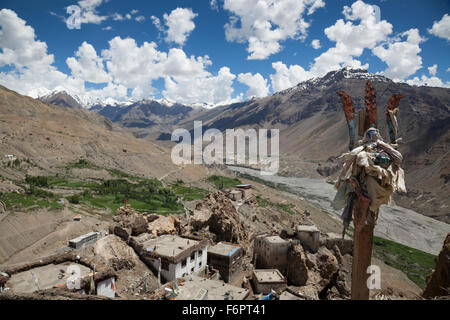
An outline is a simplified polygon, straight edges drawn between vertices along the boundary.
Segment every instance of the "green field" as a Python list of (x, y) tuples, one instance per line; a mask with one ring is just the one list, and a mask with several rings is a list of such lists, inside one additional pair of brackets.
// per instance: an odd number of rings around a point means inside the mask
[(23, 210), (30, 211), (41, 208), (47, 208), (51, 210), (55, 210), (59, 209), (64, 206), (60, 204), (54, 198), (50, 198), (24, 193), (0, 193), (0, 200), (4, 202), (8, 210), (20, 209)]
[(240, 180), (236, 178), (231, 178), (223, 176), (222, 176), (213, 175), (209, 177), (208, 176), (207, 181), (211, 183), (218, 189), (223, 189), (233, 187), (237, 185), (242, 184), (241, 180)]
[(406, 274), (411, 281), (415, 282), (420, 288), (424, 289), (426, 285), (426, 278), (432, 271), (435, 267), (437, 257), (431, 254), (382, 238), (374, 236), (373, 256), (374, 256), (384, 261), (388, 265), (400, 270)]
[[(125, 204), (125, 198), (128, 204), (138, 211), (142, 211), (163, 214), (184, 212), (184, 207), (180, 200), (189, 201), (202, 199), (210, 192), (203, 189), (186, 185), (181, 179), (169, 186), (164, 186), (159, 180), (137, 177), (115, 169), (105, 169), (115, 178), (106, 180), (89, 178), (85, 181), (62, 175), (48, 176), (26, 176), (22, 186), (24, 194), (0, 194), (0, 200), (4, 201), (8, 208), (26, 208), (32, 210), (40, 207), (61, 208), (56, 200), (64, 195), (49, 191), (55, 188), (74, 190), (74, 194), (64, 196), (69, 203), (79, 205), (108, 209), (114, 212), (121, 206)], [(81, 158), (79, 162), (67, 164), (65, 168), (91, 168), (102, 169)]]

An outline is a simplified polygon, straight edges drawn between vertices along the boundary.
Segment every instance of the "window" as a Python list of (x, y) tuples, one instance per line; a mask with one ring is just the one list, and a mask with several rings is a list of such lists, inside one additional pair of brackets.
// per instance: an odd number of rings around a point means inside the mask
[(182, 262), (181, 266), (182, 268), (186, 267), (186, 265), (187, 259), (183, 259)]
[(191, 262), (195, 261), (195, 252), (196, 251), (192, 252), (191, 257)]

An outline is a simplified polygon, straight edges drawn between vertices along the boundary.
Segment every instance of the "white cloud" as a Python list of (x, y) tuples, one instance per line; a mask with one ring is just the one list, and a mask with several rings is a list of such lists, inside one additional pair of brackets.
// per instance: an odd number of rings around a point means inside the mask
[(96, 8), (102, 4), (102, 2), (106, 2), (109, 0), (82, 0), (78, 2), (78, 5), (71, 5), (66, 8), (66, 13), (70, 15), (65, 21), (68, 28), (71, 29), (81, 29), (81, 25), (90, 23), (99, 24), (108, 18), (107, 16), (99, 16), (97, 13)]
[(35, 39), (36, 38), (34, 29), (26, 24), (24, 20), (18, 17), (14, 11), (7, 9), (2, 9), (0, 12), (0, 47), (2, 51), (0, 54), (0, 67), (5, 66), (10, 66), (12, 70), (5, 72), (0, 72), (0, 84), (18, 92), (24, 94), (32, 94), (49, 91), (45, 88), (53, 88), (63, 85), (75, 92), (79, 92), (83, 85), (83, 81), (70, 77), (59, 71), (52, 65), (54, 61), (54, 56), (47, 53), (47, 47), (46, 43)]
[(103, 58), (98, 57), (94, 47), (86, 42), (83, 42), (75, 54), (77, 58), (71, 57), (66, 59), (67, 64), (71, 70), (74, 77), (84, 79), (82, 80), (97, 83), (103, 83), (111, 81), (111, 77), (105, 72), (103, 64)]
[(432, 76), (435, 76), (437, 72), (437, 64), (432, 65), (434, 66), (428, 67), (429, 74)]
[(269, 91), (269, 87), (267, 83), (267, 79), (264, 78), (261, 74), (257, 73), (253, 75), (250, 73), (242, 73), (238, 75), (238, 81), (248, 86), (249, 88), (246, 94), (247, 98), (254, 97), (263, 97), (268, 95)]
[(121, 21), (125, 20), (125, 18), (122, 14), (116, 13), (115, 12), (112, 16), (112, 19), (115, 21)]
[[(85, 102), (93, 102), (110, 98), (123, 101), (129, 98), (127, 92), (131, 89), (133, 98), (137, 99), (148, 98), (161, 92), (152, 87), (153, 80), (164, 79), (167, 88), (162, 92), (167, 98), (183, 103), (205, 102), (211, 104), (230, 103), (242, 98), (242, 96), (233, 97), (233, 82), (236, 77), (228, 67), (221, 67), (217, 74), (212, 74), (206, 70), (212, 63), (208, 56), (187, 56), (182, 49), (172, 48), (167, 52), (159, 51), (156, 44), (145, 42), (139, 46), (134, 39), (116, 37), (110, 40), (108, 48), (98, 54), (91, 44), (83, 42), (73, 56), (66, 59), (66, 63), (73, 73), (69, 76), (59, 71), (53, 66), (54, 56), (47, 53), (47, 44), (36, 39), (34, 29), (16, 15), (14, 11), (3, 9), (0, 13), (0, 66), (10, 66), (11, 70), (0, 72), (0, 84), (20, 93), (34, 97), (56, 90), (65, 90), (77, 95)], [(85, 81), (105, 84), (102, 89), (86, 89)]]
[(321, 76), (329, 71), (338, 69), (344, 66), (348, 66), (358, 68), (368, 68), (368, 64), (362, 65), (360, 61), (353, 59), (356, 57), (360, 57), (365, 49), (373, 49), (379, 42), (387, 40), (388, 35), (392, 33), (392, 25), (384, 20), (378, 21), (376, 15), (376, 11), (374, 7), (361, 1), (355, 1), (351, 7), (344, 6), (343, 12), (346, 22), (342, 19), (337, 20), (335, 24), (325, 29), (324, 31), (329, 40), (336, 42), (336, 46), (329, 49), (316, 58), (311, 70), (313, 76)]
[(34, 29), (30, 26), (26, 26), (26, 22), (18, 17), (14, 11), (7, 9), (0, 10), (0, 46), (3, 50), (0, 53), (0, 67), (6, 65), (14, 65), (20, 72), (26, 68), (37, 72), (46, 70), (54, 61), (54, 56), (51, 54), (47, 54), (47, 47), (46, 43), (35, 39)]
[(415, 77), (412, 79), (406, 81), (407, 84), (417, 86), (441, 87), (450, 88), (450, 82), (445, 83), (440, 79), (435, 76), (427, 77), (426, 75), (422, 75), (419, 79), (419, 77)]
[(110, 26), (108, 26), (101, 29), (104, 30), (108, 31), (112, 30), (112, 27)]
[(447, 70), (447, 72), (450, 72), (450, 66)]
[(150, 18), (152, 22), (158, 30), (158, 31), (162, 32), (164, 31), (164, 27), (163, 27), (159, 18), (155, 16), (151, 16)]
[(219, 9), (218, 5), (217, 0), (211, 0), (210, 3), (210, 5), (211, 9), (215, 11), (219, 11)]
[(159, 63), (165, 59), (165, 54), (156, 49), (156, 44), (152, 42), (151, 43), (145, 42), (139, 47), (134, 39), (130, 38), (123, 39), (118, 36), (109, 41), (109, 48), (102, 51), (102, 57), (105, 59), (108, 73), (112, 76), (115, 82), (123, 85), (128, 88), (138, 88), (136, 92), (141, 92), (141, 96), (134, 96), (134, 98), (143, 98), (156, 91), (151, 85), (151, 81), (157, 79), (161, 73)]
[(208, 76), (187, 78), (180, 78), (177, 80), (169, 76), (165, 78), (165, 89), (162, 94), (169, 99), (189, 104), (197, 103), (220, 104), (232, 103), (236, 100), (232, 98), (233, 88), (232, 89), (233, 80), (237, 77), (231, 73), (229, 67), (222, 67), (219, 71), (217, 76)]
[(305, 81), (311, 78), (311, 74), (303, 69), (300, 65), (292, 65), (288, 67), (280, 61), (272, 63), (272, 67), (276, 70), (275, 74), (270, 75), (272, 87), (275, 92), (283, 90), (292, 87), (296, 85), (300, 82)]
[(316, 39), (314, 39), (315, 40), (312, 40), (311, 45), (315, 50), (316, 48), (316, 50), (321, 48), (320, 40)]
[(304, 14), (311, 15), (315, 10), (324, 6), (326, 4), (321, 0), (224, 0), (224, 8), (232, 13), (229, 21), (225, 26), (225, 32), (227, 41), (235, 41), (241, 43), (249, 42), (247, 50), (250, 54), (247, 59), (263, 60), (276, 53), (282, 49), (280, 43), (288, 39), (303, 40), (307, 35), (307, 30), (310, 24), (304, 20)]
[[(426, 40), (424, 38), (420, 37), (418, 29), (410, 29), (400, 35), (399, 39), (389, 40), (387, 46), (383, 45), (377, 46), (372, 51), (374, 54), (386, 63), (389, 67), (382, 73), (394, 80), (401, 80), (413, 74), (422, 67), (422, 58), (418, 55), (421, 51), (419, 44)], [(401, 37), (406, 37), (406, 41), (401, 41)]]
[(136, 17), (135, 16), (135, 20), (138, 22), (142, 22), (145, 21), (145, 16), (141, 15)]
[(134, 9), (130, 11), (131, 15), (134, 15), (138, 13), (140, 11), (138, 10)]
[(448, 14), (444, 14), (444, 15), (440, 21), (435, 21), (433, 24), (432, 28), (427, 30), (429, 33), (441, 38), (443, 38), (447, 40), (450, 40), (450, 17)]
[(176, 8), (169, 14), (165, 13), (163, 16), (165, 24), (167, 28), (166, 33), (167, 35), (165, 39), (168, 44), (172, 42), (182, 46), (185, 42), (187, 38), (194, 29), (196, 24), (192, 20), (198, 15), (190, 9), (184, 8)]
[(115, 82), (133, 90), (131, 96), (135, 99), (147, 98), (151, 95), (157, 93), (156, 89), (152, 87), (152, 81), (159, 79), (165, 79), (165, 89), (163, 93), (166, 98), (182, 103), (193, 103), (198, 102), (217, 103), (230, 100), (233, 92), (232, 85), (235, 75), (231, 74), (229, 69), (225, 67), (221, 68), (217, 76), (211, 74), (205, 69), (212, 64), (208, 56), (199, 57), (187, 56), (182, 49), (174, 48), (170, 49), (168, 53), (158, 51), (155, 43), (144, 43), (139, 47), (135, 40), (130, 38), (123, 39), (116, 37), (109, 42), (109, 48), (102, 51), (102, 55), (106, 62), (108, 72), (113, 78)]

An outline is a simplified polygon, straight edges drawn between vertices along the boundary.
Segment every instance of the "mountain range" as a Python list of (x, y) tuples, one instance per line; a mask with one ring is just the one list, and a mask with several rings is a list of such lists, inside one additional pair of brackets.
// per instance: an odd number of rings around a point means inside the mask
[[(379, 129), (385, 139), (388, 140), (388, 131), (385, 119), (386, 106), (389, 98), (394, 94), (400, 93), (405, 97), (400, 101), (398, 119), (402, 141), (399, 147), (405, 158), (403, 165), (406, 174), (407, 194), (394, 196), (399, 204), (440, 220), (450, 222), (449, 197), (450, 157), (448, 152), (450, 139), (450, 89), (431, 87), (417, 87), (402, 83), (397, 83), (381, 75), (369, 73), (365, 70), (344, 68), (340, 70), (330, 72), (323, 77), (302, 82), (295, 86), (267, 97), (211, 108), (197, 108), (167, 101), (144, 100), (132, 103), (111, 105), (106, 103), (89, 106), (91, 110), (132, 131), (137, 136), (153, 141), (170, 140), (171, 132), (179, 126), (192, 131), (194, 119), (203, 121), (204, 131), (208, 128), (215, 128), (223, 131), (229, 128), (276, 128), (280, 130), (281, 174), (313, 177), (328, 176), (334, 177), (341, 164), (335, 159), (346, 150), (348, 145), (348, 133), (341, 102), (336, 92), (343, 89), (351, 95), (356, 110), (364, 108), (364, 88), (367, 80), (372, 80), (377, 94), (378, 116)], [(66, 92), (52, 95), (52, 99), (40, 100), (65, 107), (80, 108), (80, 104)]]

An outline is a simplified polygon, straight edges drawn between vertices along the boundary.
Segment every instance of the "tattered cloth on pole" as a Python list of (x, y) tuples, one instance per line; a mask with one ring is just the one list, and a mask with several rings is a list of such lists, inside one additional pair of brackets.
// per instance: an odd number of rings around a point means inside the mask
[[(363, 188), (370, 201), (369, 209), (376, 213), (381, 205), (390, 203), (392, 193), (396, 191), (402, 192), (406, 192), (404, 177), (404, 172), (400, 165), (403, 159), (402, 154), (388, 144), (379, 139), (375, 142), (370, 142), (364, 139), (359, 142), (362, 145), (341, 156), (345, 161), (344, 165), (335, 186), (338, 190), (332, 204), (333, 208), (338, 209), (343, 209), (350, 192), (355, 192), (355, 190), (348, 180), (353, 177), (359, 177)], [(379, 163), (379, 159), (383, 157), (387, 157), (392, 162), (387, 165)]]

